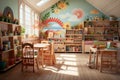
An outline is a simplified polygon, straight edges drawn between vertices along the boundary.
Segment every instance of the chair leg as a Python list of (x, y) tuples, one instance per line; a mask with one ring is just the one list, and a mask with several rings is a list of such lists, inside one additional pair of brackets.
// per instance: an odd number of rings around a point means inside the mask
[(39, 69), (39, 67), (37, 59), (35, 59), (35, 64), (36, 62), (37, 69)]
[(34, 64), (33, 66), (33, 73), (34, 71)]
[(21, 71), (23, 72), (23, 65), (22, 63)]
[(100, 72), (102, 72), (102, 66), (100, 66)]
[(53, 65), (53, 57), (51, 55), (51, 65)]

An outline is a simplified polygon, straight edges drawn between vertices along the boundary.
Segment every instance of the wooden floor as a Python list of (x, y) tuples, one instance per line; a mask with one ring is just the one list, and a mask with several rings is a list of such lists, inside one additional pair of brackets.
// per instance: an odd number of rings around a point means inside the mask
[(88, 58), (88, 54), (70, 54), (72, 53), (68, 54), (67, 53), (65, 54), (61, 54), (57, 53), (56, 56), (57, 62), (55, 66), (48, 66), (45, 68), (40, 68), (40, 70), (36, 70), (38, 69), (36, 67), (34, 74), (31, 70), (31, 72), (21, 72), (21, 64), (19, 64), (10, 70), (4, 73), (0, 73), (0, 80), (120, 80), (120, 75), (119, 73), (115, 74), (117, 73), (101, 73), (97, 70), (93, 69), (91, 69), (87, 66)]

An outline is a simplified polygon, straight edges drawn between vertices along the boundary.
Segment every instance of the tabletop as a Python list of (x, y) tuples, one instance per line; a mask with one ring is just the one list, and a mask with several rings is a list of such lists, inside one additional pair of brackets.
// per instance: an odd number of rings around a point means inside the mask
[(38, 47), (38, 48), (42, 47), (46, 47), (51, 44), (38, 43), (37, 43), (33, 45), (35, 46), (33, 47)]

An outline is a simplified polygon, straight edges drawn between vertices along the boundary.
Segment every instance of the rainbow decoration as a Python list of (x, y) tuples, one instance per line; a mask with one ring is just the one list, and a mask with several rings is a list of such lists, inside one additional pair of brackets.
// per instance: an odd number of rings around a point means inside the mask
[(60, 19), (56, 18), (52, 18), (54, 17), (50, 18), (49, 18), (42, 22), (45, 24), (48, 24), (50, 22), (54, 22), (58, 23), (61, 27), (63, 27), (63, 23)]

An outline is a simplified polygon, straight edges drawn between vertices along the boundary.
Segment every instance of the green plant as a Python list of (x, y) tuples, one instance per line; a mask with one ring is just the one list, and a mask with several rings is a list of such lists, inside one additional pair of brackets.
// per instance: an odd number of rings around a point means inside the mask
[(24, 35), (25, 33), (25, 28), (23, 27), (21, 27), (21, 34)]

